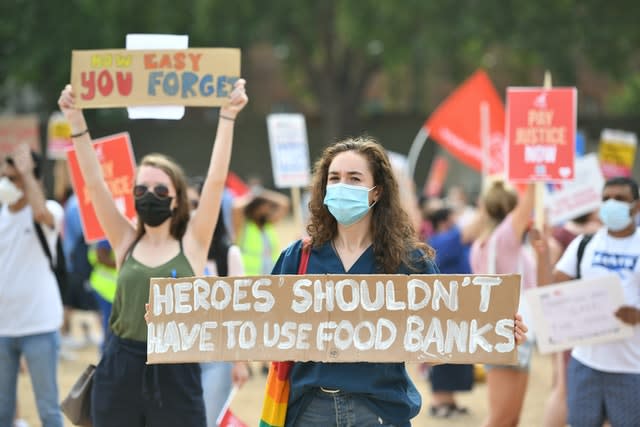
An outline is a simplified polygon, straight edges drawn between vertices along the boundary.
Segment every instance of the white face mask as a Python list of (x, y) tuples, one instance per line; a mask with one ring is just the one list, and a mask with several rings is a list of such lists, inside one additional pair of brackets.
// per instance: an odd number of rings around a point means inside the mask
[(0, 179), (0, 204), (12, 205), (18, 201), (23, 197), (23, 191), (16, 187), (14, 183), (5, 176)]

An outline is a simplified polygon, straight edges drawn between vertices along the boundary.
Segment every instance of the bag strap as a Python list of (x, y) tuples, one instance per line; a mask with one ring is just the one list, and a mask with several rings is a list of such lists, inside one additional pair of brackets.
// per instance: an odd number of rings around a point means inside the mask
[(50, 269), (55, 272), (55, 267), (54, 267), (52, 255), (48, 244), (44, 235), (44, 233), (39, 223), (34, 221), (34, 228), (38, 237), (39, 241), (44, 252), (49, 261)]
[(593, 234), (584, 234), (578, 246), (577, 253), (577, 270), (576, 268), (577, 275), (576, 279), (581, 279), (581, 262), (587, 245), (593, 237)]
[(309, 238), (305, 238), (302, 242), (302, 252), (297, 274), (302, 275), (306, 274), (308, 263), (310, 257), (311, 249), (311, 243)]

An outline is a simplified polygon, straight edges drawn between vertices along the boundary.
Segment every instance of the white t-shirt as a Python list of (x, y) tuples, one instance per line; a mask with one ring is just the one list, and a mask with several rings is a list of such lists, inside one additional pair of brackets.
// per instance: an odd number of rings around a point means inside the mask
[[(30, 205), (15, 213), (10, 212), (8, 206), (4, 205), (0, 207), (0, 278), (0, 336), (22, 336), (57, 331), (62, 324), (63, 310), (57, 282), (48, 260), (42, 248), (34, 227), (32, 210)], [(56, 237), (60, 230), (63, 218), (63, 209), (57, 202), (49, 200), (45, 203), (54, 218), (55, 228), (51, 229), (45, 225), (40, 225), (49, 244), (51, 253), (55, 258), (56, 250)]]
[[(605, 228), (601, 228), (593, 237), (586, 247), (581, 261), (581, 277), (593, 278), (614, 273), (620, 277), (624, 294), (625, 304), (640, 309), (640, 229), (636, 229), (634, 235), (624, 238), (617, 238), (610, 236)], [(599, 344), (578, 346), (573, 349), (572, 356), (582, 363), (594, 369), (606, 372), (640, 374), (640, 325), (635, 325), (633, 337), (623, 340)], [(577, 250), (583, 236), (579, 236), (569, 245), (561, 258), (556, 265), (556, 269), (574, 278), (577, 276)]]

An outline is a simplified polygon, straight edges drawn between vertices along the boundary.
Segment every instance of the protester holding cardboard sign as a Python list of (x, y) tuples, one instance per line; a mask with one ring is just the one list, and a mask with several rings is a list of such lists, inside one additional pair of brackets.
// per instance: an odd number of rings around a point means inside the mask
[[(495, 181), (480, 198), (478, 214), (485, 218), (483, 230), (472, 246), (470, 257), (472, 270), (476, 274), (484, 273), (499, 274), (517, 273), (522, 274), (522, 284), (525, 289), (536, 285), (535, 261), (532, 255), (524, 249), (523, 242), (529, 223), (534, 204), (534, 184), (529, 184), (523, 196), (519, 197), (516, 192), (505, 187), (503, 182)], [(487, 427), (498, 426), (517, 426), (524, 399), (529, 375), (529, 364), (531, 356), (531, 342), (523, 346), (519, 346), (519, 366), (490, 366), (487, 375), (489, 406), (489, 417), (483, 425)]]
[[(437, 272), (433, 262), (433, 250), (416, 239), (415, 231), (400, 203), (398, 186), (383, 148), (371, 138), (358, 138), (341, 141), (328, 147), (316, 164), (312, 183), (310, 204), (310, 222), (307, 228), (311, 241), (311, 251), (306, 270), (306, 274), (433, 274)], [(409, 426), (411, 418), (418, 414), (421, 403), (420, 395), (410, 379), (403, 363), (338, 363), (294, 362), (289, 376), (291, 383), (286, 420), (286, 426), (331, 425), (382, 425)], [(271, 274), (297, 274), (303, 246), (302, 241), (297, 241), (283, 252)], [(516, 320), (516, 340), (521, 341), (526, 327)], [(353, 408), (347, 412), (338, 411), (340, 407)]]
[(138, 217), (137, 226), (132, 225), (118, 209), (104, 180), (82, 111), (75, 107), (76, 96), (70, 84), (62, 91), (58, 104), (72, 126), (72, 136), (80, 167), (99, 220), (115, 253), (119, 272), (117, 289), (110, 320), (111, 336), (95, 372), (92, 399), (93, 426), (169, 426), (184, 425), (205, 427), (206, 423), (199, 364), (179, 364), (146, 366), (147, 330), (144, 318), (145, 304), (148, 300), (148, 285), (150, 277), (186, 277), (204, 271), (209, 247), (220, 209), (223, 188), (230, 161), (234, 120), (247, 103), (244, 79), (236, 82), (227, 102), (220, 111), (218, 128), (198, 210), (191, 217), (184, 174), (179, 166), (164, 155), (147, 155), (139, 165), (133, 190)]

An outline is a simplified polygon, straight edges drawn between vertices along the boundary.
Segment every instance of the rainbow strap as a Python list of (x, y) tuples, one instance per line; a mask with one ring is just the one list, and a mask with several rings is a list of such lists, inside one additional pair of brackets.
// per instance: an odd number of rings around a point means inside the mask
[(289, 372), (294, 362), (287, 361), (285, 362), (271, 362), (266, 384), (265, 394), (260, 422), (260, 427), (284, 427), (286, 417), (290, 387)]
[[(262, 427), (284, 427), (286, 418), (290, 388), (290, 383), (289, 374), (294, 362), (290, 361), (282, 362), (271, 362), (266, 384), (262, 413), (259, 426)], [(302, 252), (298, 267), (298, 274), (302, 275), (306, 274), (307, 267), (309, 260), (311, 251), (310, 238), (305, 238), (302, 242)]]

